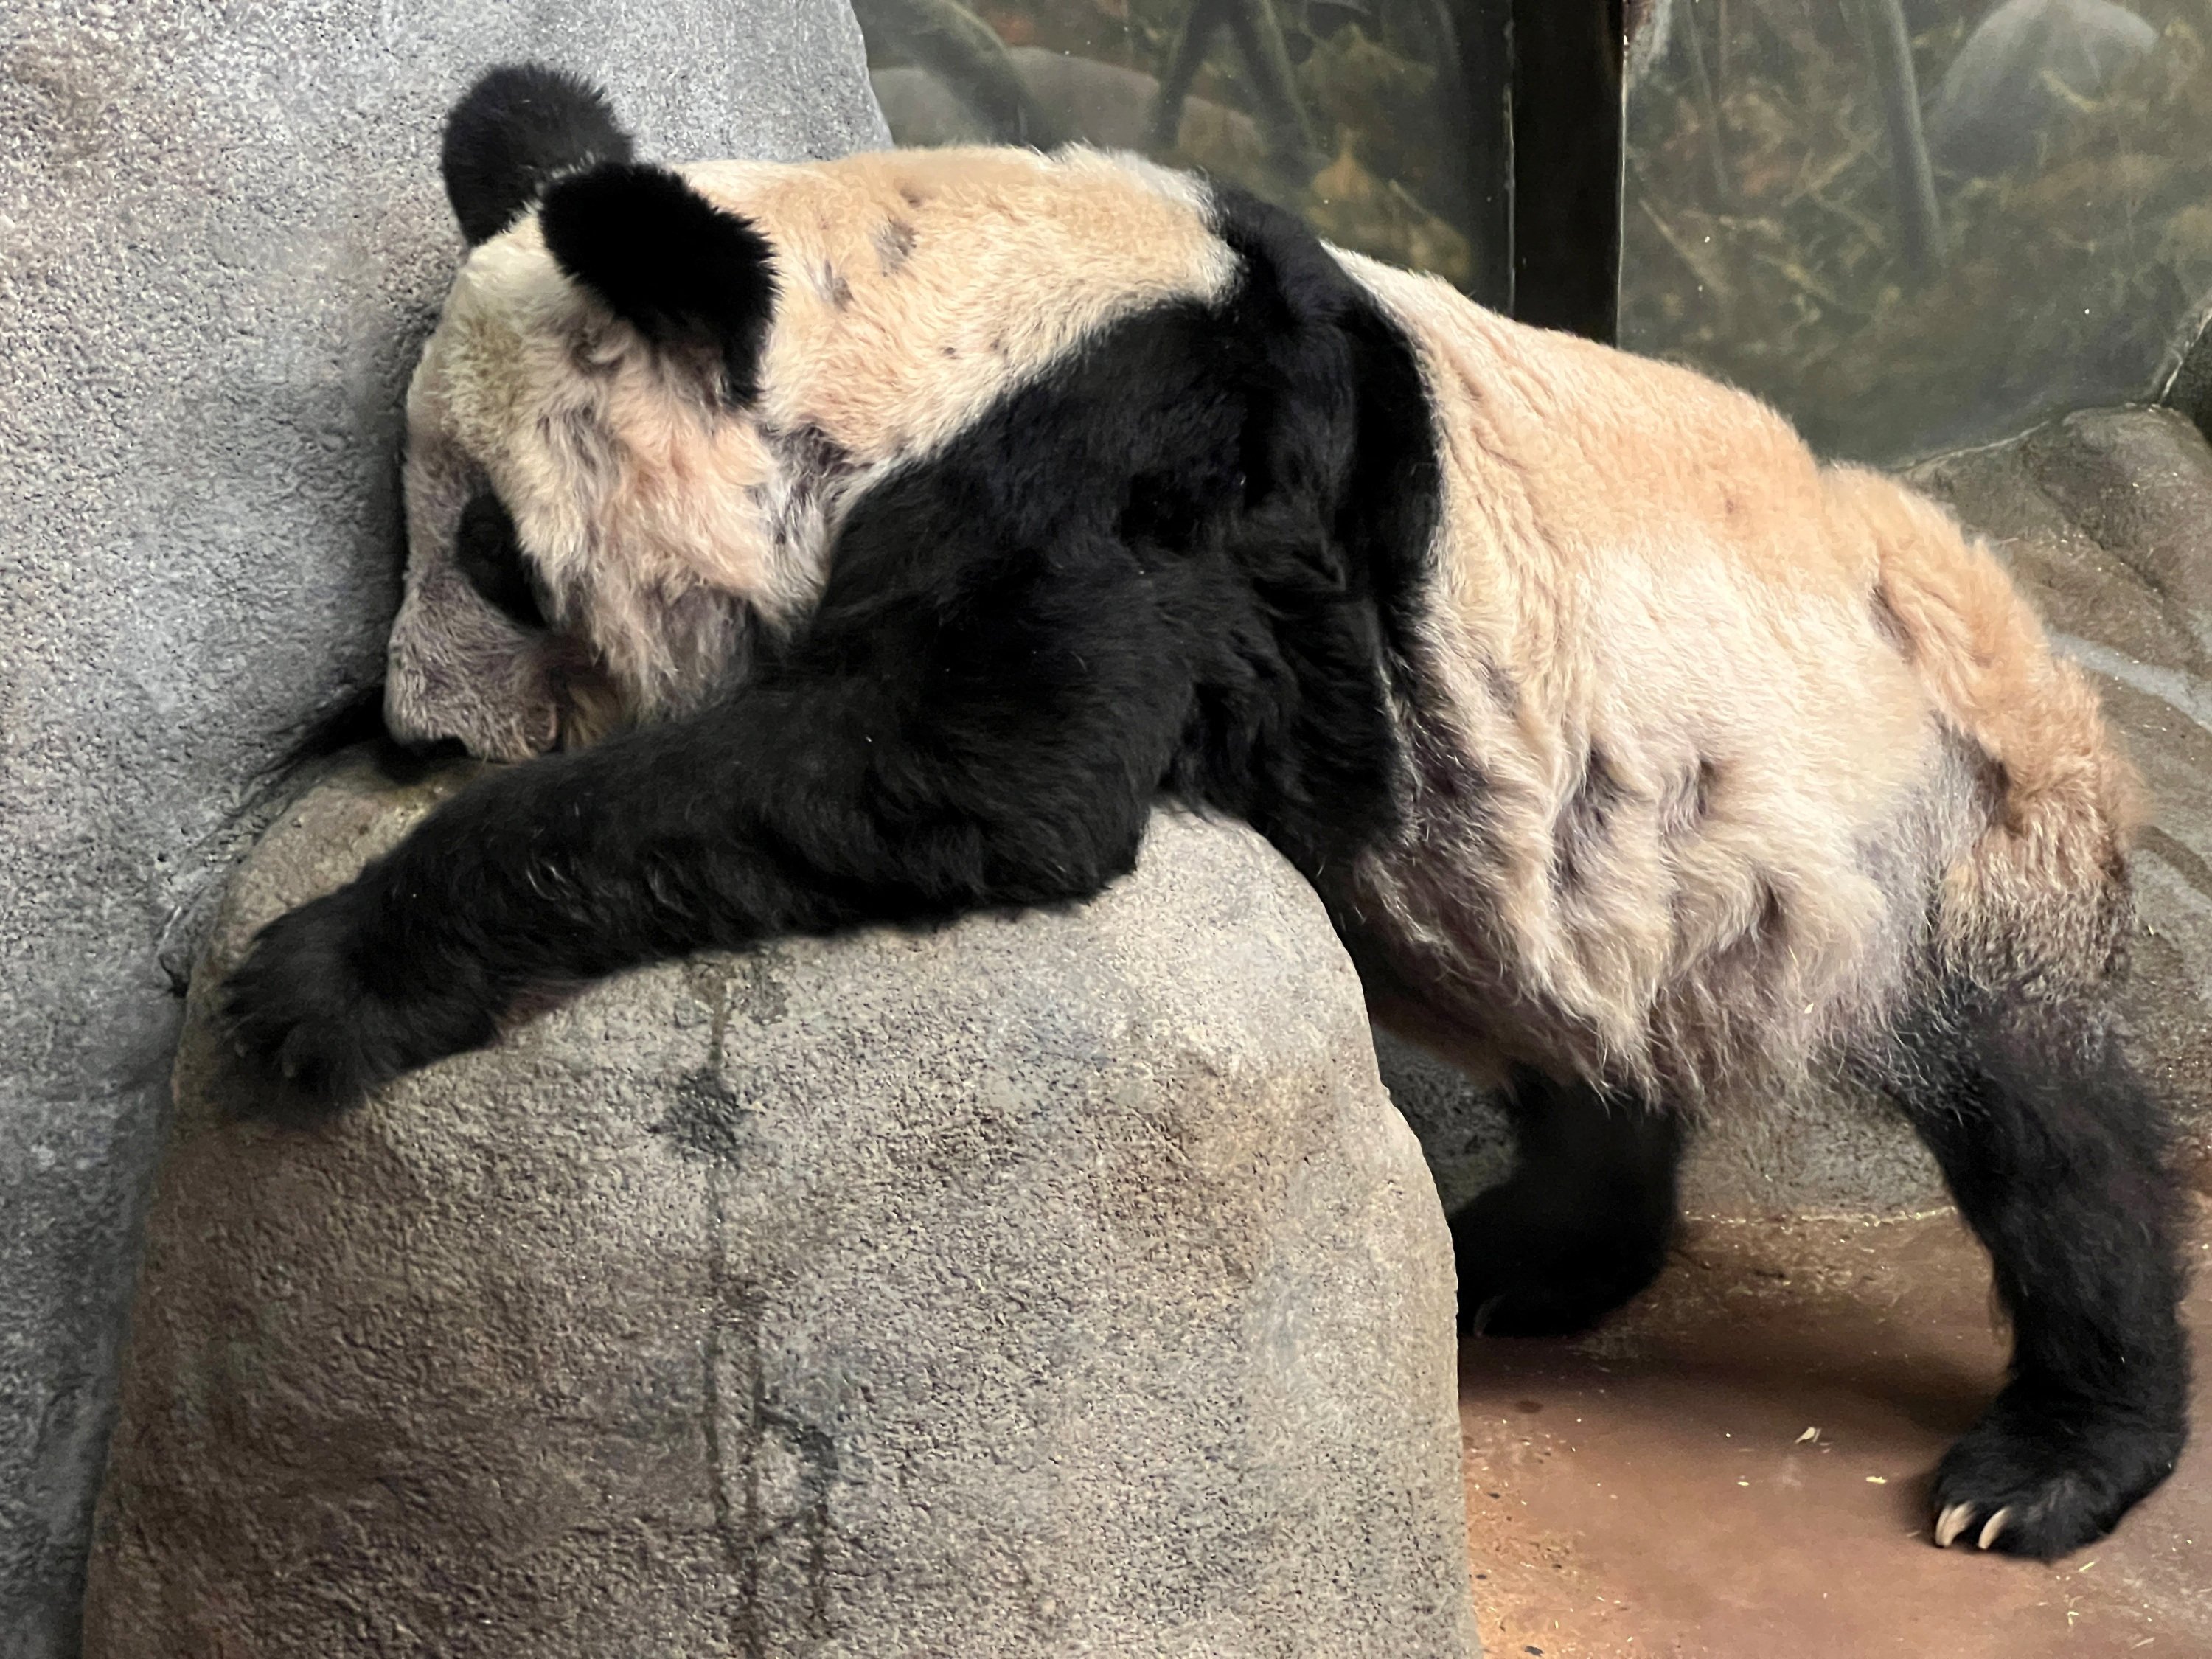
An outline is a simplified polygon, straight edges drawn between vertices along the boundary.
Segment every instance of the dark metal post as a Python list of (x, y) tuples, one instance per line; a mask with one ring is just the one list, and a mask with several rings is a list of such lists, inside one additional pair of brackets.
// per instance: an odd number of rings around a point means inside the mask
[(1511, 313), (1514, 291), (1513, 82), (1511, 0), (1437, 0), (1438, 6), (1456, 15), (1464, 125), (1459, 135), (1468, 171), (1469, 222), (1466, 227), (1474, 251), (1474, 270), (1466, 289), (1471, 298), (1494, 310)]
[(1511, 0), (1511, 96), (1512, 263), (1511, 313), (1518, 319), (1612, 343), (1617, 333), (1622, 198), (1623, 0)]

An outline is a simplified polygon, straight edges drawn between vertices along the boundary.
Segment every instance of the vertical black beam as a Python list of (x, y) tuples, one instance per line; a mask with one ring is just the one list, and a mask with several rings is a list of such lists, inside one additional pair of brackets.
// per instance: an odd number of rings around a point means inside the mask
[(1512, 314), (1523, 320), (1611, 343), (1616, 337), (1621, 239), (1623, 0), (1511, 0)]
[(1514, 292), (1512, 6), (1516, 0), (1434, 0), (1440, 13), (1455, 22), (1462, 83), (1450, 101), (1463, 112), (1459, 147), (1468, 169), (1468, 231), (1473, 248), (1474, 268), (1466, 289), (1471, 298), (1492, 309), (1510, 313)]

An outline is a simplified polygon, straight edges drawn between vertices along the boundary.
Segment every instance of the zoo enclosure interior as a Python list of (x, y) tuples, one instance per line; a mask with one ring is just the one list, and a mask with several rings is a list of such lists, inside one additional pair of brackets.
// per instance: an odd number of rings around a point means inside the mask
[(1690, 363), (1781, 407), (1825, 454), (1890, 465), (2014, 433), (2064, 410), (2156, 396), (2172, 380), (2212, 289), (2212, 0), (858, 0), (876, 91), (902, 144), (1083, 140), (1203, 168), (1295, 209), (1340, 245), (1441, 276), (1493, 308)]

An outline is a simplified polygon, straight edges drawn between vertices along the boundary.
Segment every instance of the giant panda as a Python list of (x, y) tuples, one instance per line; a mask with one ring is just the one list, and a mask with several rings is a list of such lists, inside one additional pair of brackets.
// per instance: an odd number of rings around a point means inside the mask
[(1522, 1138), (1514, 1175), (1454, 1219), (1464, 1327), (1503, 1334), (1580, 1328), (1643, 1288), (1666, 1247), (1684, 1123), (1834, 1066), (1885, 1089), (1929, 1146), (1992, 1261), (2015, 1340), (2008, 1382), (1935, 1475), (1935, 1540), (2049, 1559), (2100, 1535), (2172, 1469), (2187, 1432), (2176, 1197), (2162, 1117), (2124, 1057), (2108, 996), (2130, 923), (2124, 849), (2135, 790), (2081, 673), (2059, 659), (1989, 552), (1894, 481), (1817, 462), (1774, 413), (1692, 374), (1505, 320), (1434, 282), (1336, 251), (1256, 198), (1125, 155), (981, 149), (868, 155), (807, 164), (642, 164), (599, 94), (560, 73), (495, 70), (452, 113), (443, 173), (470, 249), (409, 391), (405, 483), (410, 561), (386, 697), (392, 732), (501, 760), (348, 885), (270, 924), (227, 987), (227, 1012), (264, 1110), (337, 1110), (410, 1069), (484, 1043), (551, 996), (641, 963), (782, 934), (1083, 900), (1128, 871), (1160, 799), (1249, 821), (1314, 884), (1359, 968), (1378, 1018), (1505, 1090)]

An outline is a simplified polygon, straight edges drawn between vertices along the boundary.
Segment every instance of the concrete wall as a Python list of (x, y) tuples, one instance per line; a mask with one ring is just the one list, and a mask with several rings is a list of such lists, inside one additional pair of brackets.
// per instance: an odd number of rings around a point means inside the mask
[(33, 1659), (74, 1650), (86, 1526), (111, 1409), (115, 1342), (187, 971), (212, 892), (271, 807), (270, 769), (300, 724), (375, 678), (397, 584), (396, 455), (404, 378), (460, 251), (434, 172), (440, 115), (473, 74), (497, 60), (533, 56), (602, 78), (653, 155), (823, 155), (882, 142), (856, 31), (842, 0), (304, 0), (281, 7), (180, 0), (17, 0), (0, 10), (0, 1656)]

